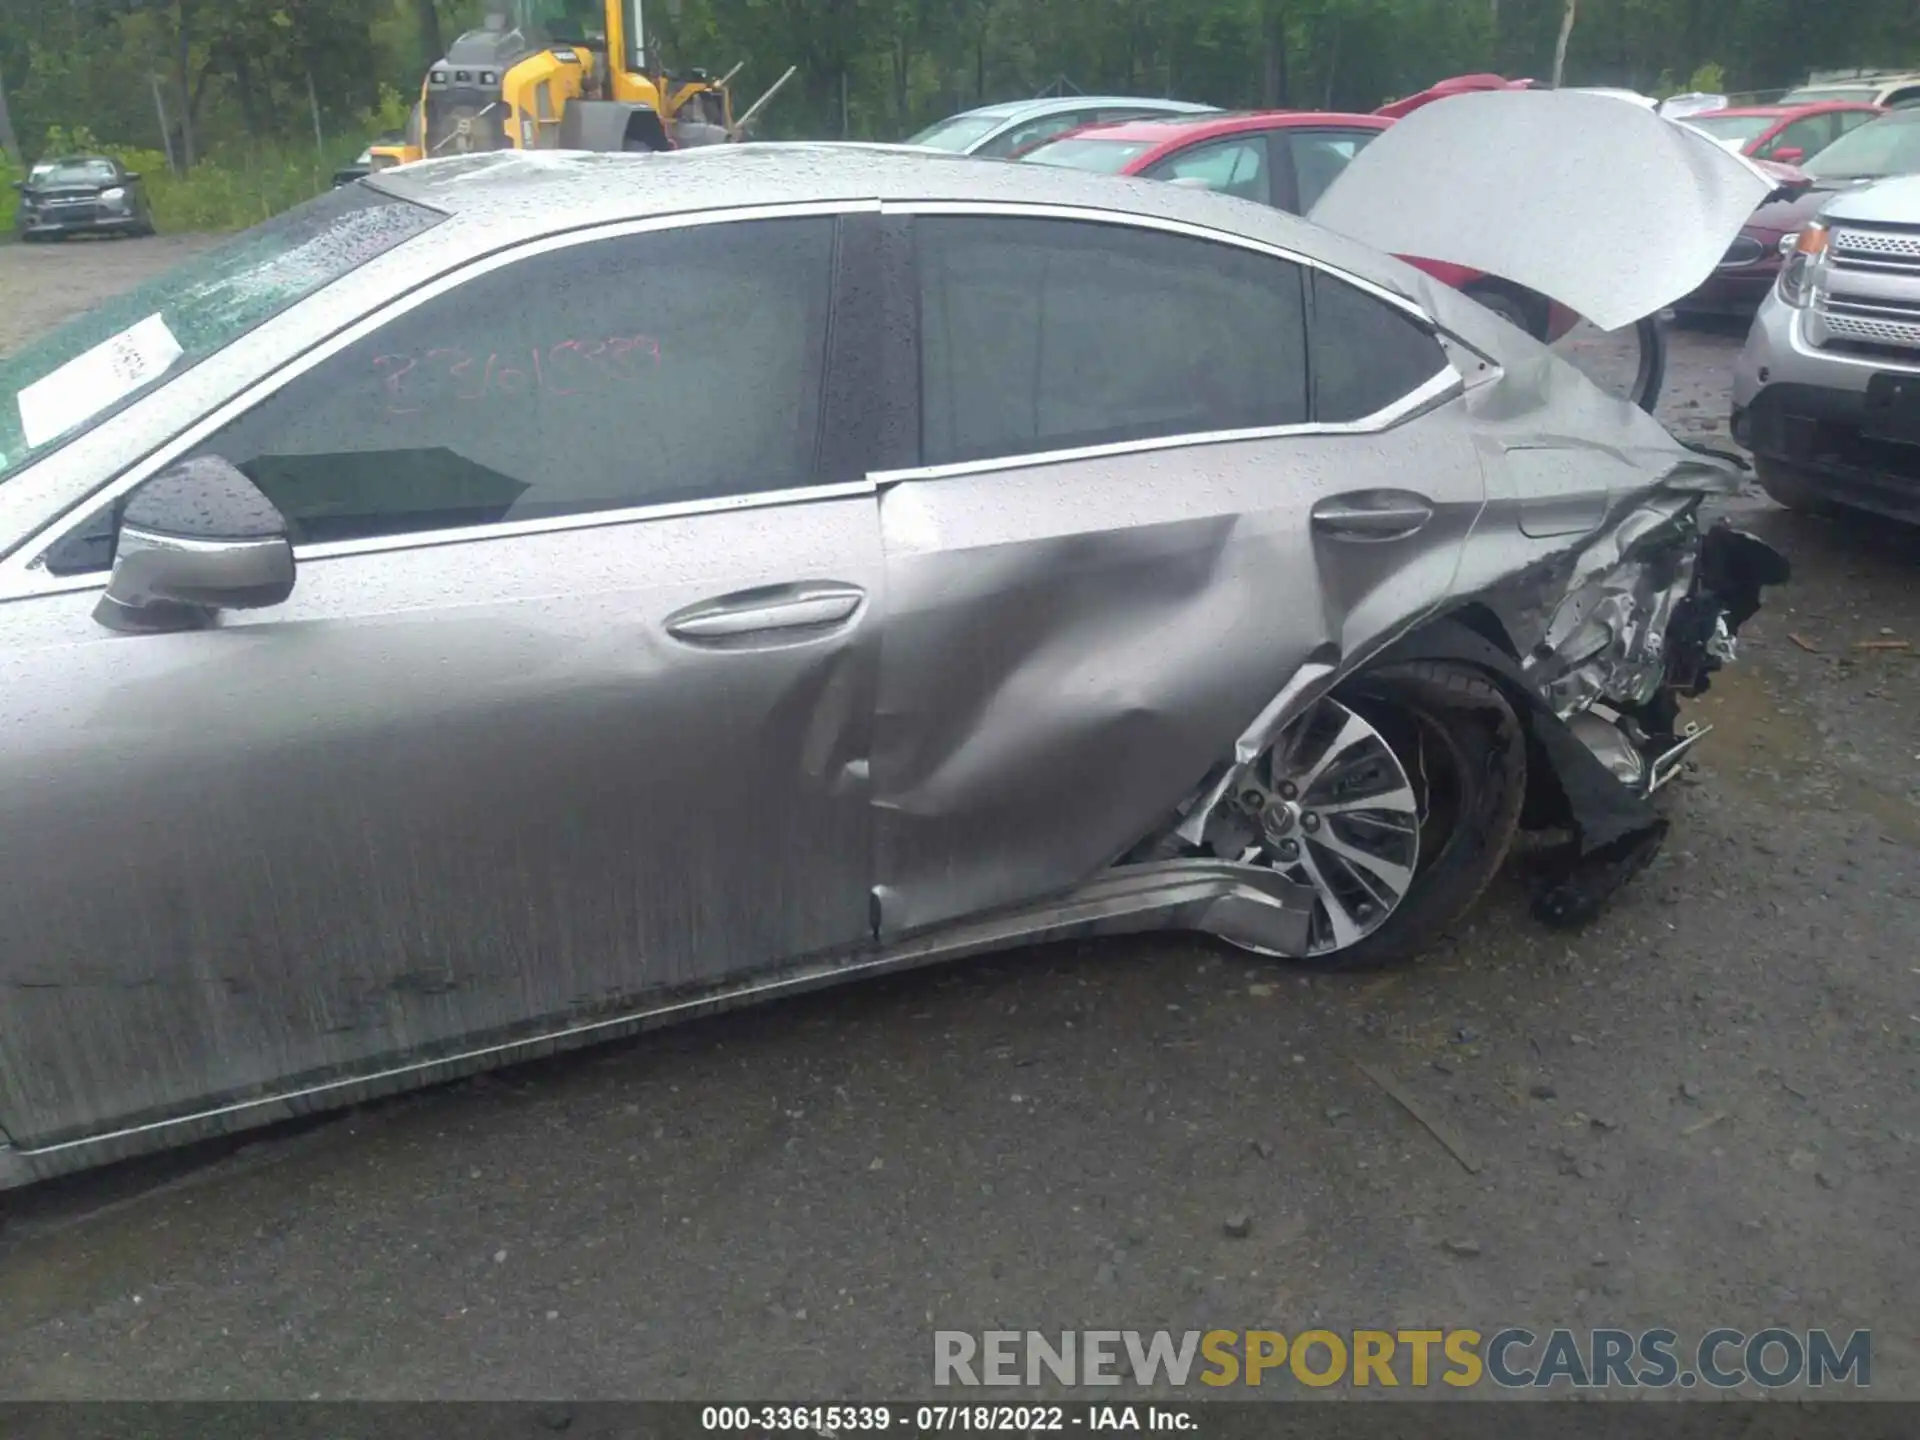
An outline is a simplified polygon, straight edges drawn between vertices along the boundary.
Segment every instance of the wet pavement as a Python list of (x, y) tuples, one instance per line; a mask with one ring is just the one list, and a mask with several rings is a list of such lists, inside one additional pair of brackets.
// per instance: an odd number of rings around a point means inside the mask
[[(1920, 1397), (1913, 1305), (1920, 1061), (1920, 536), (1879, 524), (1807, 520), (1748, 495), (1731, 508), (1794, 559), (1797, 580), (1746, 631), (1742, 659), (1691, 712), (1717, 729), (1669, 797), (1676, 828), (1662, 857), (1594, 926), (1573, 938), (1540, 930), (1510, 879), (1417, 969), (1351, 979), (1303, 975), (1200, 940), (1158, 937), (1031, 949), (742, 1013), (227, 1145), (59, 1182), (0, 1201), (0, 1395), (11, 1397), (865, 1397), (926, 1393), (934, 1328), (1125, 1328), (1672, 1327), (1687, 1343), (1712, 1326), (1873, 1329), (1875, 1395)], [(1732, 334), (1676, 334), (1668, 418), (1701, 437), (1723, 436)], [(10, 313), (23, 253), (0, 246), (0, 312)], [(75, 247), (24, 256), (36, 278), (93, 254)], [(1418, 1122), (1362, 1065), (1388, 1081), (1447, 1137)]]

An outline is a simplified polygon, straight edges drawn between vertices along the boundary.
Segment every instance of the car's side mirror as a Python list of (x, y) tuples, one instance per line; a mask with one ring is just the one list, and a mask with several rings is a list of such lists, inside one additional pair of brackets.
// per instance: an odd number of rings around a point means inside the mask
[(28, 187), (26, 181), (22, 180), (11, 181), (11, 188), (16, 191), (24, 194)]
[(137, 182), (142, 178), (140, 172), (126, 172), (124, 178), (127, 183)]
[(1805, 157), (1805, 150), (1800, 147), (1787, 147), (1776, 150), (1768, 157), (1778, 163), (1788, 165), (1798, 165)]
[(108, 585), (94, 612), (95, 620), (112, 629), (135, 632), (193, 629), (210, 625), (219, 610), (273, 606), (287, 599), (294, 585), (295, 563), (286, 521), (270, 500), (238, 468), (211, 455), (183, 461), (160, 472), (132, 493), (122, 510)]

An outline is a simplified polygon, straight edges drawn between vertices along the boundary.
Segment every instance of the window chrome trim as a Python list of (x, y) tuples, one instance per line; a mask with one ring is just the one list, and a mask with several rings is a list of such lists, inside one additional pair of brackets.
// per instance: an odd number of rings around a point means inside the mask
[[(754, 205), (614, 221), (541, 236), (479, 257), (393, 297), (256, 381), (28, 535), (0, 565), (0, 602), (33, 596), (104, 588), (110, 570), (54, 577), (43, 567), (46, 552), (105, 505), (122, 497), (213, 433), (346, 348), (424, 304), (484, 274), (522, 260), (607, 239), (758, 219), (831, 217), (879, 212), (877, 198)], [(296, 559), (304, 560), (529, 534), (780, 503), (871, 489), (869, 480), (742, 495), (542, 519), (296, 547)]]
[[(406, 551), (685, 518), (760, 508), (769, 508), (873, 495), (878, 487), (872, 477), (856, 480), (610, 510), (600, 510), (475, 526), (299, 545), (293, 547), (297, 565), (372, 554)], [(110, 580), (110, 569), (69, 576), (53, 576), (37, 570), (29, 583), (13, 587), (0, 578), (0, 605), (18, 599), (104, 589)]]
[(1377, 433), (1447, 401), (1465, 390), (1464, 379), (1450, 362), (1426, 381), (1385, 408), (1357, 421), (1308, 423), (1207, 432), (1193, 432), (1128, 441), (1034, 452), (879, 472), (870, 477), (878, 485), (937, 480), (1174, 449), (1276, 439), (1331, 437)]
[(878, 207), (885, 215), (1059, 219), (1157, 231), (1227, 245), (1284, 260), (1330, 275), (1400, 309), (1436, 335), (1443, 332), (1439, 323), (1413, 300), (1308, 253), (1276, 243), (1190, 221), (1124, 211), (1042, 202), (885, 200)]

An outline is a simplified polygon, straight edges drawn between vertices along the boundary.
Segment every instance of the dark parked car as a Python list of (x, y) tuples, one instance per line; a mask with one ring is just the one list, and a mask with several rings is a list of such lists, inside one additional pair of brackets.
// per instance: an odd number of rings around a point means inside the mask
[(139, 174), (131, 172), (110, 156), (88, 155), (47, 160), (35, 165), (26, 180), (14, 184), (21, 197), (16, 225), (23, 239), (58, 238), (77, 233), (152, 235), (154, 229), (150, 206)]

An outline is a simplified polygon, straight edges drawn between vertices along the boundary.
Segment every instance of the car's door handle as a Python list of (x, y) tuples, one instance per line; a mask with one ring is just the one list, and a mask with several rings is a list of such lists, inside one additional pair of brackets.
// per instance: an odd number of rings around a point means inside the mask
[(1314, 530), (1334, 538), (1361, 541), (1381, 541), (1408, 537), (1422, 529), (1432, 517), (1433, 509), (1425, 498), (1408, 491), (1382, 489), (1351, 492), (1320, 501), (1312, 509), (1311, 518)]
[(690, 643), (717, 643), (773, 632), (816, 631), (835, 626), (853, 617), (866, 597), (862, 588), (837, 582), (821, 582), (761, 588), (697, 603), (669, 616), (664, 627), (671, 636)]

